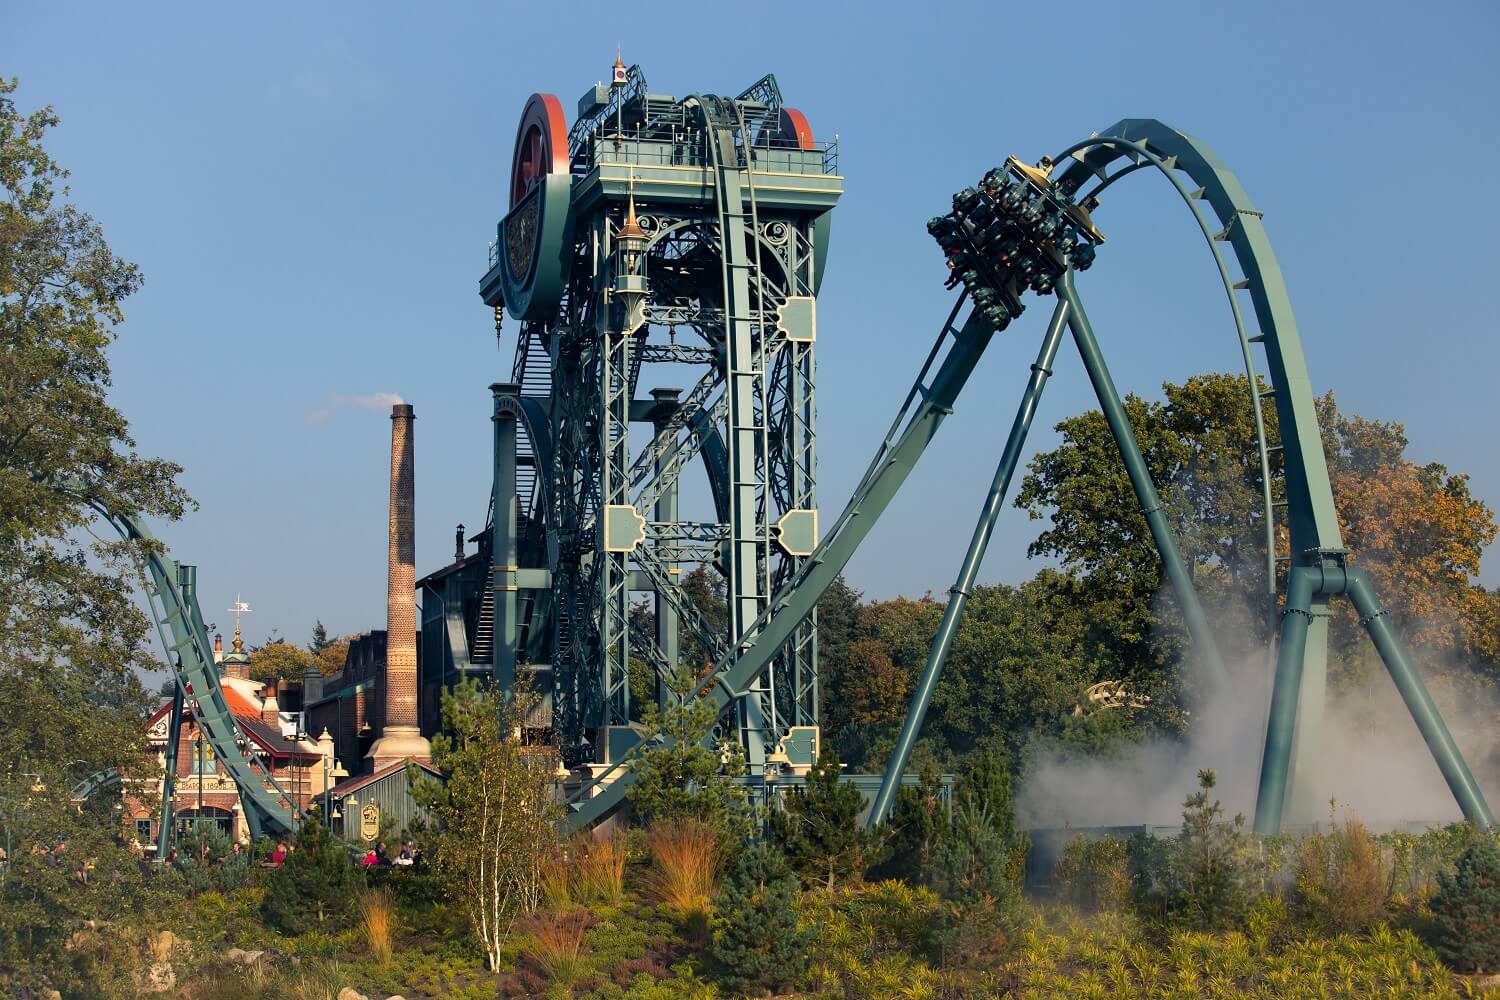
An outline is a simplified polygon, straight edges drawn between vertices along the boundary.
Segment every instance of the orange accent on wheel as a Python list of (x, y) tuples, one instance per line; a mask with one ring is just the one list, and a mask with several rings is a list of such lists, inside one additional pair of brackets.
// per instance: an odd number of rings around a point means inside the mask
[(566, 173), (569, 168), (566, 120), (559, 100), (554, 94), (535, 93), (527, 101), (518, 127), (512, 166), (510, 207), (514, 208), (546, 174)]
[(814, 149), (814, 137), (805, 115), (797, 109), (785, 107), (780, 111), (779, 124), (779, 138), (804, 150)]

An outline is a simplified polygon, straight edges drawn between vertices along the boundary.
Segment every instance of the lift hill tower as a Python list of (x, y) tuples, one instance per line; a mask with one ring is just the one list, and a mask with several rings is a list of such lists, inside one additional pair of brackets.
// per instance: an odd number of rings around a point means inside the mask
[[(510, 382), (494, 385), (494, 496), (478, 552), (444, 582), (424, 581), (438, 598), (424, 634), (453, 670), (490, 671), (503, 686), (526, 674), (545, 700), (538, 726), (558, 741), (567, 766), (606, 765), (639, 740), (630, 725), (644, 701), (670, 698), (665, 680), (680, 668), (693, 672), (753, 639), (752, 624), (819, 541), (816, 484), (815, 302), (827, 255), (831, 211), (842, 190), (835, 143), (816, 141), (804, 115), (785, 105), (773, 75), (733, 97), (704, 94), (681, 99), (650, 91), (639, 67), (617, 63), (612, 82), (586, 91), (570, 128), (556, 96), (533, 94), (521, 115), (509, 184), (507, 213), (499, 223), (480, 291), (484, 302), (520, 322)], [(735, 693), (719, 733), (742, 741), (752, 773), (780, 763), (810, 764), (818, 743), (817, 624), (803, 622), (753, 683)], [(681, 582), (695, 565), (709, 566), (725, 609), (694, 599)], [(691, 466), (702, 468), (696, 485), (684, 478)], [(685, 662), (686, 648), (706, 662)]]

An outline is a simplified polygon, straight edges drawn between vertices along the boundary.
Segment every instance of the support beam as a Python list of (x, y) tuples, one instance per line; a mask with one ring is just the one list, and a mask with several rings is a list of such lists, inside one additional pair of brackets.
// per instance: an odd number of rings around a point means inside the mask
[(493, 486), (495, 509), (492, 525), (490, 586), (493, 594), (493, 678), (502, 691), (512, 690), (516, 679), (518, 619), (517, 610), (518, 519), (517, 470), (517, 423), (514, 411), (502, 405), (504, 400), (519, 395), (520, 387), (513, 383), (495, 383), (490, 386), (493, 400)]
[(1280, 641), (1256, 805), (1254, 828), (1257, 833), (1272, 834), (1280, 832), (1287, 790), (1308, 631), (1314, 594), (1322, 578), (1320, 570), (1299, 565), (1290, 571), (1286, 601), (1282, 614)]
[(1348, 592), (1369, 634), (1449, 787), (1468, 821), (1483, 829), (1493, 829), (1496, 820), (1479, 787), (1439, 713), (1418, 671), (1411, 662), (1363, 570), (1348, 570)]
[(1087, 316), (1077, 295), (1073, 273), (1069, 268), (1056, 286), (1057, 296), (1069, 306), (1068, 322), (1076, 344), (1118, 448), (1167, 575), (1179, 600), (1197, 656), (1205, 663), (1209, 682), (1221, 687), (1227, 684), (1228, 676), (1186, 566), (1177, 547), (1149, 472)]
[[(656, 593), (654, 600), (655, 641), (662, 657), (661, 667), (669, 676), (677, 670), (679, 655), (679, 624), (676, 610), (664, 594)], [(653, 445), (656, 475), (659, 481), (663, 473), (661, 447), (667, 443), (661, 439), (671, 432), (671, 417), (677, 410), (680, 390), (672, 388), (652, 389), (654, 428), (657, 438)], [(675, 522), (678, 518), (678, 485), (674, 477), (663, 489), (654, 509), (654, 519), (659, 522)], [(660, 710), (668, 709), (671, 696), (659, 673), (656, 684), (656, 699)], [(673, 582), (679, 582), (680, 568), (675, 562), (663, 559)]]
[(184, 712), (184, 696), (180, 683), (174, 692), (167, 734), (164, 779), (157, 848), (157, 861), (165, 860), (171, 844), (178, 751)]
[(886, 819), (924, 721), (929, 702), (949, 654), (969, 596), (1007, 492), (1043, 390), (1051, 372), (1070, 310), (1066, 301), (1058, 301), (1028, 381), (987, 496), (932, 645), (868, 819), (868, 827), (873, 830)]

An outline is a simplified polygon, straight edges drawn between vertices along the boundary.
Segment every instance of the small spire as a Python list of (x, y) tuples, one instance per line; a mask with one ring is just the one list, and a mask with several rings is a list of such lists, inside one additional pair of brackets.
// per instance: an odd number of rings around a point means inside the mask
[(240, 628), (236, 627), (232, 643), (232, 651), (235, 653), (243, 653), (244, 649), (244, 645), (241, 636)]
[(617, 57), (614, 65), (612, 68), (612, 86), (624, 86), (628, 81), (628, 71), (623, 61), (620, 49), (617, 46)]
[(646, 235), (639, 225), (637, 218), (633, 191), (634, 185), (633, 168), (629, 175), (629, 196), (626, 219), (618, 235), (620, 239), (635, 239), (642, 240), (646, 239)]

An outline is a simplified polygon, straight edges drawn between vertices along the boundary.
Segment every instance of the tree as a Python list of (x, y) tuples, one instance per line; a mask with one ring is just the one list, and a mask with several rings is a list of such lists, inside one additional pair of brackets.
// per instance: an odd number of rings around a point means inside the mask
[(934, 852), (931, 879), (934, 889), (949, 899), (969, 904), (982, 902), (1009, 913), (1018, 904), (1028, 842), (1016, 829), (1009, 771), (1002, 757), (988, 752), (979, 755), (957, 785), (951, 820), (941, 826)]
[[(47, 154), (43, 139), (58, 120), (50, 107), (23, 115), (12, 98), (18, 84), (0, 78), (0, 513), (0, 704), (5, 704), (6, 724), (0, 727), (0, 818), (17, 860), (0, 889), (0, 963), (15, 988), (60, 984), (76, 962), (62, 947), (81, 918), (127, 912), (140, 903), (139, 880), (116, 874), (135, 870), (105, 809), (80, 813), (69, 804), (67, 792), (82, 776), (111, 767), (142, 777), (150, 770), (142, 726), (151, 701), (137, 674), (161, 669), (145, 647), (150, 623), (133, 601), (144, 544), (117, 540), (98, 523), (96, 505), (119, 515), (174, 520), (190, 502), (176, 482), (179, 466), (139, 455), (124, 416), (107, 402), (111, 376), (108, 352), (123, 318), (122, 303), (142, 283), (138, 268), (114, 255), (95, 220), (67, 201), (66, 172)], [(97, 873), (80, 881), (57, 865), (18, 861), (62, 841), (89, 852)]]
[(1500, 847), (1493, 832), (1479, 835), (1459, 858), (1453, 872), (1439, 872), (1438, 889), (1431, 902), (1436, 941), (1435, 947), (1441, 957), (1458, 969), (1479, 974), (1500, 969)]
[(278, 682), (288, 680), (300, 680), (309, 668), (319, 661), (306, 650), (287, 642), (282, 638), (274, 637), (267, 643), (252, 650), (249, 671), (251, 678), (266, 682)]
[(643, 711), (642, 727), (648, 746), (637, 754), (633, 769), (636, 780), (626, 794), (637, 816), (646, 823), (686, 818), (714, 823), (732, 843), (749, 833), (748, 807), (744, 790), (735, 780), (744, 770), (743, 752), (737, 741), (728, 740), (716, 745), (707, 737), (718, 717), (712, 702), (688, 697), (693, 690), (692, 678), (682, 669), (667, 680), (669, 695), (666, 709), (650, 704)]
[(753, 988), (779, 990), (795, 982), (807, 967), (807, 948), (816, 933), (813, 927), (799, 927), (798, 882), (784, 855), (766, 845), (757, 845), (742, 852), (714, 901), (716, 928), (710, 950), (711, 957), (725, 970), (723, 980), (731, 989), (741, 991)]
[(492, 969), (498, 968), (504, 943), (517, 917), (532, 912), (540, 902), (542, 865), (553, 855), (558, 843), (559, 810), (551, 793), (556, 758), (550, 751), (523, 745), (524, 726), (537, 702), (537, 695), (522, 683), (505, 693), (467, 678), (442, 694), (443, 731), (432, 738), (432, 762), (445, 774), (442, 782), (422, 777), (415, 765), (407, 765), (414, 799), (435, 821), (435, 860), (447, 897), (460, 907), (485, 950)]
[(1149, 922), (1200, 930), (1222, 930), (1242, 924), (1251, 902), (1251, 846), (1244, 830), (1245, 818), (1239, 815), (1225, 822), (1221, 802), (1210, 797), (1217, 780), (1213, 770), (1198, 771), (1199, 790), (1185, 798), (1181, 832), (1175, 841), (1163, 842), (1149, 834), (1134, 834), (1129, 843), (1132, 903), (1142, 918)]
[(828, 746), (822, 750), (816, 763), (810, 770), (801, 789), (790, 789), (781, 809), (773, 810), (769, 818), (772, 838), (786, 855), (793, 869), (809, 884), (821, 883), (830, 890), (838, 879), (863, 874), (873, 842), (858, 820), (865, 806), (863, 795), (856, 786), (840, 781), (841, 768), (836, 750)]
[(295, 839), (295, 849), (289, 852), (283, 865), (269, 873), (261, 908), (262, 915), (268, 924), (289, 935), (318, 931), (329, 933), (352, 915), (358, 890), (363, 888), (363, 880), (352, 864), (344, 847), (331, 837), (318, 809), (314, 807), (302, 824)]
[(331, 644), (326, 628), (320, 619), (315, 621), (308, 646), (308, 651), (316, 656)]

